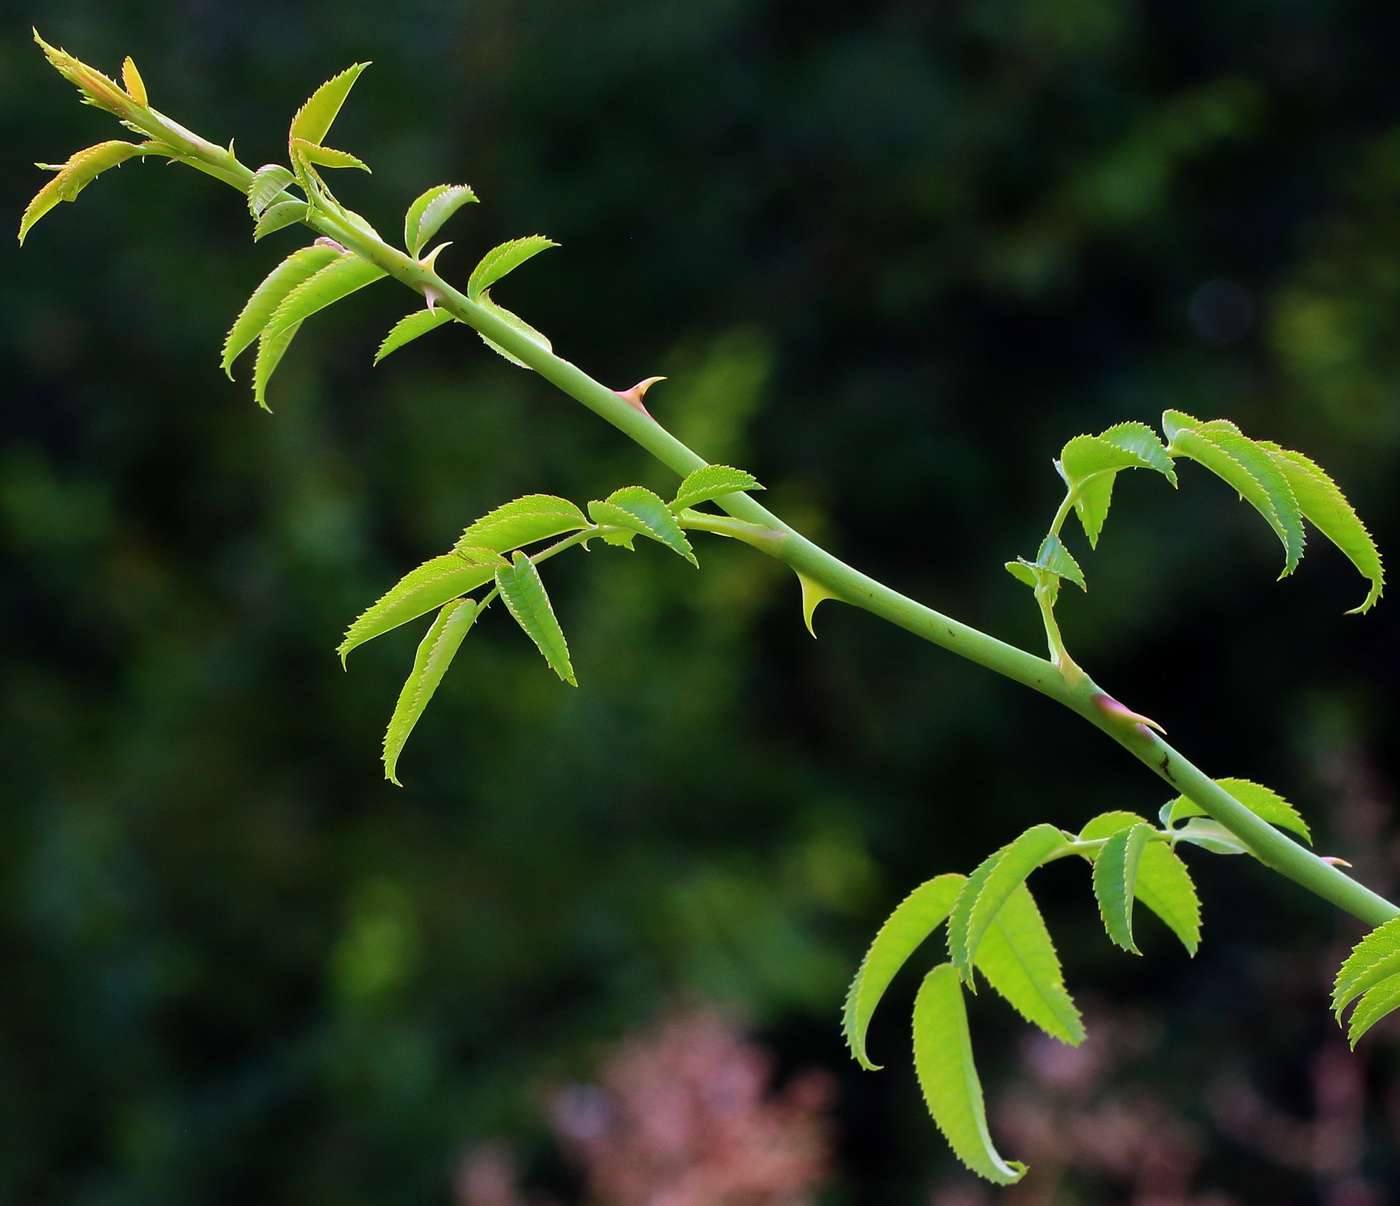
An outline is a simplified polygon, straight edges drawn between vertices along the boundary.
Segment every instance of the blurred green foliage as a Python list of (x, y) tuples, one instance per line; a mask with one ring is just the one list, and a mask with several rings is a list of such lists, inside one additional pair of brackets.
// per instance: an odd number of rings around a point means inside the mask
[[(402, 761), (403, 791), (380, 782), (376, 747), (414, 639), (376, 641), (342, 673), (332, 651), (347, 621), (409, 566), (447, 547), (467, 520), (526, 490), (586, 499), (635, 480), (670, 485), (619, 437), (470, 338), (438, 333), (368, 373), (373, 348), (409, 299), (377, 289), (312, 322), (273, 383), (270, 418), (217, 371), (217, 346), (242, 300), (295, 235), (254, 246), (239, 199), (209, 179), (130, 163), (0, 253), (6, 424), (0, 463), (3, 632), (0, 909), (0, 1203), (443, 1203), (458, 1154), (487, 1133), (535, 1134), (542, 1086), (587, 1073), (595, 1051), (681, 991), (740, 1002), (790, 1062), (844, 1064), (835, 1020), (844, 983), (880, 917), (920, 879), (970, 866), (1035, 819), (1075, 826), (1104, 808), (1156, 809), (1163, 793), (1093, 733), (1047, 705), (848, 610), (823, 608), (814, 645), (799, 622), (796, 584), (744, 548), (702, 547), (699, 573), (659, 550), (589, 555), (550, 574), (582, 687), (565, 689), (507, 624), (475, 630)], [(134, 54), (156, 107), (257, 164), (281, 157), (284, 124), (312, 87), (352, 61), (372, 59), (336, 134), (376, 172), (343, 187), (347, 201), (387, 230), (418, 191), (444, 180), (471, 182), (484, 202), (459, 216), (443, 269), (463, 274), (482, 249), (538, 229), (565, 246), (511, 278), (503, 298), (584, 367), (619, 386), (664, 372), (647, 405), (704, 454), (757, 473), (776, 508), (870, 572), (996, 634), (1036, 647), (1038, 618), (1000, 564), (1031, 549), (1057, 498), (1050, 458), (1070, 435), (1181, 406), (1308, 452), (1334, 472), (1386, 550), (1400, 547), (1400, 95), (1393, 64), (1400, 9), (1368, 2), (1020, 0), (856, 4), (814, 0), (422, 0), (301, 5), (52, 1), (0, 31), (4, 212), (16, 219), (44, 176), (24, 169), (116, 133), (43, 64), (25, 25), (109, 72)], [(1363, 849), (1335, 802), (1369, 765), (1381, 800), (1395, 772), (1397, 629), (1388, 605), (1358, 620), (1349, 566), (1322, 548), (1281, 584), (1269, 533), (1202, 473), (1173, 495), (1159, 482), (1127, 482), (1090, 572), (1093, 593), (1060, 609), (1078, 660), (1209, 770), (1277, 785), (1383, 891), (1394, 871), (1381, 828)], [(1322, 1034), (1335, 919), (1260, 870), (1205, 867), (1205, 952), (1191, 965), (1156, 932), (1134, 963), (1098, 935), (1085, 877), (1046, 880), (1070, 984), (1154, 1009), (1160, 1039), (1142, 1074), (1210, 1134), (1203, 1089), (1224, 1068), (1306, 1112), (1305, 1071)], [(947, 1164), (906, 1072), (846, 1078), (847, 1155), (834, 1201), (913, 1203)], [(1216, 1134), (1200, 1183), (1258, 1202), (1314, 1202), (1319, 1186)], [(994, 1078), (1021, 1029), (987, 1005), (972, 1020)], [(1378, 1120), (1365, 1172), (1395, 1193), (1400, 1166)], [(1377, 1103), (1396, 1061), (1382, 1038), (1372, 1045)], [(904, 1036), (877, 1028), (873, 1048), (896, 1069)]]

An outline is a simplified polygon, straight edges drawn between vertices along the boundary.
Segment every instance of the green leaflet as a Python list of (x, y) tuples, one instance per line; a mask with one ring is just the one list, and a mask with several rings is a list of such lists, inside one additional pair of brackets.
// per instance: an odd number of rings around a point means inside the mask
[(413, 665), (396, 703), (383, 743), (383, 760), (386, 778), (395, 785), (402, 786), (396, 776), (397, 762), (407, 739), (429, 703), (466, 634), (480, 610), (475, 601), (468, 598), (450, 602), (444, 605), (417, 649)]
[(1082, 435), (1071, 439), (1064, 447), (1057, 465), (1067, 484), (1075, 495), (1075, 510), (1091, 546), (1095, 547), (1111, 503), (1113, 486), (1118, 472), (1130, 468), (1151, 468), (1163, 473), (1175, 483), (1175, 475), (1165, 449), (1155, 434), (1143, 424), (1124, 423), (1097, 436)]
[(1149, 467), (1166, 476), (1174, 488), (1178, 485), (1172, 460), (1160, 438), (1148, 425), (1137, 422), (1124, 422), (1103, 431), (1099, 437), (1124, 450), (1134, 453)]
[(1400, 977), (1393, 977), (1380, 983), (1362, 998), (1353, 1012), (1348, 1032), (1348, 1043), (1354, 1048), (1362, 1036), (1375, 1024), (1400, 1007)]
[(305, 203), (291, 200), (275, 204), (266, 209), (255, 225), (254, 241), (258, 241), (268, 235), (305, 219), (309, 212), (309, 206)]
[(987, 1126), (982, 1089), (973, 1060), (966, 1012), (958, 971), (947, 962), (932, 969), (922, 983), (915, 1002), (913, 1024), (915, 1071), (931, 1116), (959, 1159), (972, 1171), (997, 1184), (1013, 1184), (1026, 1172), (1024, 1164), (1004, 1161), (993, 1146)]
[(1287, 480), (1305, 517), (1349, 558), (1356, 568), (1371, 585), (1364, 602), (1346, 614), (1364, 613), (1381, 597), (1384, 583), (1384, 572), (1378, 549), (1366, 528), (1337, 485), (1322, 468), (1301, 453), (1284, 449), (1270, 442), (1259, 440), (1259, 446), (1267, 451)]
[(972, 983), (972, 966), (983, 937), (995, 916), (1018, 885), (1022, 884), (1033, 870), (1063, 851), (1068, 843), (1066, 837), (1052, 825), (1042, 824), (1033, 827), (987, 858), (971, 875), (959, 895), (949, 921), (948, 946), (952, 960), (965, 982)]
[(290, 125), (289, 140), (301, 140), (312, 145), (319, 144), (323, 141), (353, 85), (369, 62), (355, 63), (320, 86), (296, 113)]
[[(1276, 826), (1296, 833), (1311, 843), (1310, 828), (1294, 807), (1277, 793), (1266, 787), (1248, 780), (1237, 778), (1221, 778), (1215, 782), (1256, 815)], [(1206, 811), (1184, 796), (1180, 796), (1162, 808), (1161, 818), (1164, 825), (1170, 826), (1182, 818), (1207, 816)]]
[(866, 1038), (869, 1024), (875, 1010), (892, 980), (912, 954), (948, 916), (967, 877), (949, 872), (920, 885), (901, 902), (883, 924), (865, 955), (848, 991), (843, 1010), (843, 1032), (852, 1055), (862, 1068), (874, 1071), (881, 1067), (870, 1062), (866, 1049)]
[(506, 242), (495, 247), (484, 255), (472, 272), (467, 285), (468, 296), (474, 300), (486, 289), (530, 258), (544, 250), (559, 245), (546, 237), (539, 235), (532, 235)]
[(408, 573), (351, 624), (337, 650), (343, 663), (351, 650), (370, 640), (443, 605), (492, 580), (497, 567), (505, 564), (504, 559), (483, 554), (479, 560), (468, 560), (454, 552), (431, 559)]
[(352, 154), (299, 139), (292, 139), (289, 143), (289, 150), (295, 163), (312, 164), (336, 169), (355, 168), (370, 173), (371, 169), (361, 160)]
[(425, 245), (450, 216), (465, 204), (478, 201), (472, 189), (464, 185), (444, 185), (429, 188), (415, 200), (406, 212), (404, 231), (405, 246), (414, 258), (419, 258)]
[(514, 619), (534, 643), (550, 667), (565, 682), (577, 686), (565, 638), (536, 567), (529, 557), (522, 552), (516, 551), (511, 565), (499, 568), (496, 573), (496, 580), (501, 596)]
[(1144, 822), (1115, 832), (1109, 836), (1093, 862), (1093, 888), (1103, 923), (1111, 941), (1131, 953), (1141, 954), (1133, 938), (1132, 913), (1139, 867), (1144, 848), (1154, 832), (1153, 827)]
[(641, 486), (630, 486), (614, 491), (607, 500), (590, 502), (588, 508), (590, 516), (597, 523), (624, 527), (661, 543), (698, 567), (698, 561), (689, 542), (674, 516), (660, 497)]
[(221, 367), (232, 380), (232, 365), (238, 355), (254, 341), (265, 328), (273, 313), (290, 292), (317, 272), (338, 258), (342, 253), (319, 242), (298, 250), (286, 257), (257, 287), (236, 319), (224, 342)]
[(505, 553), (550, 537), (584, 529), (591, 526), (583, 512), (572, 502), (552, 495), (536, 494), (521, 497), (498, 507), (466, 528), (454, 547), (458, 552), (474, 547)]
[(373, 363), (377, 364), (385, 357), (405, 344), (436, 328), (453, 321), (453, 316), (444, 309), (429, 310), (424, 309), (412, 312), (397, 322), (387, 335), (376, 352)]
[(351, 253), (345, 253), (328, 263), (289, 292), (273, 312), (264, 331), (264, 338), (273, 338), (284, 328), (299, 323), (320, 310), (387, 275), (383, 269)]
[(255, 172), (249, 188), (248, 203), (250, 212), (255, 218), (261, 216), (281, 192), (296, 179), (289, 169), (278, 164), (268, 164), (260, 168)]
[(75, 200), (79, 193), (101, 173), (134, 157), (160, 152), (166, 149), (154, 143), (134, 144), (121, 139), (103, 142), (76, 152), (62, 165), (39, 164), (35, 166), (58, 173), (43, 186), (30, 202), (22, 215), (18, 236), (21, 246), (34, 224), (61, 202)]
[(1144, 848), (1139, 861), (1135, 889), (1136, 898), (1160, 918), (1180, 940), (1190, 955), (1194, 956), (1200, 944), (1201, 912), (1198, 896), (1188, 870), (1178, 855), (1163, 842), (1150, 842)]
[(259, 406), (271, 412), (266, 400), (266, 391), (271, 377), (299, 328), (300, 324), (292, 324), (270, 339), (266, 334), (259, 337), (255, 358), (253, 383), (255, 400)]
[[(545, 336), (516, 315), (490, 300), (489, 292), (483, 291), (475, 300), (479, 305), (519, 334), (545, 351), (552, 351), (552, 346)], [(494, 351), (512, 363), (527, 369), (532, 367), (499, 344), (482, 334), (482, 341)]]
[(984, 934), (974, 962), (993, 988), (1030, 1022), (1060, 1041), (1076, 1046), (1086, 1037), (1081, 1016), (1064, 986), (1061, 965), (1046, 926), (1027, 886), (1023, 882), (1011, 893)]
[(1294, 571), (1303, 552), (1304, 540), (1301, 510), (1287, 478), (1268, 451), (1241, 433), (1233, 423), (1221, 419), (1205, 423), (1180, 412), (1168, 411), (1163, 414), (1163, 427), (1168, 436), (1170, 453), (1192, 458), (1219, 476), (1255, 507), (1275, 531), (1285, 548), (1286, 561), (1282, 577)]
[(1374, 929), (1362, 938), (1342, 965), (1337, 975), (1332, 998), (1332, 1006), (1339, 1023), (1347, 1006), (1359, 997), (1360, 1001), (1352, 1016), (1348, 1037), (1352, 1047), (1368, 1029), (1400, 1004), (1400, 918), (1395, 918)]
[(1053, 535), (1047, 535), (1041, 545), (1034, 564), (1036, 568), (1046, 570), (1060, 578), (1070, 580), (1082, 590), (1088, 590), (1082, 571), (1077, 562), (1058, 538)]
[(735, 492), (765, 489), (751, 474), (728, 466), (711, 464), (703, 466), (693, 471), (685, 477), (669, 507), (672, 512), (677, 514), (685, 509)]
[[(1139, 860), (1135, 888), (1135, 898), (1157, 915), (1178, 937), (1191, 955), (1199, 948), (1201, 912), (1195, 888), (1185, 864), (1165, 843), (1149, 842), (1144, 846)], [(1131, 812), (1117, 811), (1102, 814), (1086, 824), (1079, 836), (1080, 841), (1096, 840), (1143, 823), (1143, 818)]]
[(1185, 841), (1218, 854), (1231, 855), (1250, 853), (1248, 849), (1234, 833), (1217, 821), (1202, 817), (1192, 818), (1182, 829), (1173, 831), (1173, 842)]

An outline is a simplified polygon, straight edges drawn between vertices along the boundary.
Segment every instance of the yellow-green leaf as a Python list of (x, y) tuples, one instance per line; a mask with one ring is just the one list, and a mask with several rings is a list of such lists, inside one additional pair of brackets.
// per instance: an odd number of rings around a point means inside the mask
[(406, 575), (350, 625), (337, 651), (343, 661), (352, 650), (362, 644), (443, 605), (492, 580), (497, 568), (505, 564), (503, 558), (469, 560), (455, 553), (449, 553), (429, 560)]
[(914, 952), (946, 919), (967, 877), (949, 872), (919, 886), (902, 901), (883, 924), (865, 955), (848, 991), (843, 1012), (843, 1032), (853, 1057), (866, 1070), (879, 1070), (868, 1058), (866, 1044), (869, 1023), (889, 984)]
[(470, 598), (455, 600), (444, 605), (417, 649), (413, 666), (398, 698), (384, 738), (383, 757), (386, 779), (401, 786), (396, 775), (398, 759), (409, 736), (434, 694), (463, 639), (479, 612), (478, 605)]
[(224, 342), (221, 367), (232, 380), (232, 366), (238, 355), (257, 339), (267, 326), (272, 315), (289, 293), (344, 253), (319, 242), (290, 254), (258, 285), (236, 319)]
[(1062, 968), (1055, 948), (1029, 888), (1023, 882), (1011, 893), (985, 932), (973, 964), (993, 988), (1021, 1014), (1050, 1036), (1076, 1046), (1086, 1037), (1081, 1016), (1064, 985)]
[(682, 482), (669, 507), (675, 513), (732, 493), (765, 489), (750, 473), (724, 465), (709, 464), (692, 471)]
[[(555, 242), (541, 235), (532, 235), (502, 243), (486, 253), (479, 262), (469, 278), (467, 290), (468, 296), (475, 300), (481, 293), (522, 263), (547, 248), (558, 246)], [(429, 208), (430, 214), (433, 206), (441, 204), (440, 199), (434, 201)]]
[(966, 1012), (958, 970), (945, 962), (928, 973), (916, 998), (913, 1023), (915, 1071), (930, 1114), (958, 1158), (975, 1173), (997, 1184), (1013, 1184), (1026, 1172), (1025, 1164), (1005, 1161), (995, 1149), (988, 1131), (982, 1087), (974, 1064)]
[(405, 215), (405, 246), (414, 258), (420, 257), (428, 241), (454, 213), (464, 205), (478, 200), (473, 190), (466, 185), (439, 185), (427, 190), (412, 203)]
[(522, 497), (502, 505), (467, 527), (455, 546), (459, 552), (475, 547), (505, 553), (550, 537), (580, 530), (591, 526), (583, 512), (572, 502), (552, 495), (537, 494)]
[(453, 316), (443, 309), (431, 310), (424, 309), (415, 311), (398, 321), (386, 336), (376, 352), (373, 363), (377, 364), (385, 357), (404, 345), (434, 329), (453, 321)]
[[(1248, 780), (1237, 778), (1221, 778), (1216, 783), (1252, 812), (1271, 824), (1298, 834), (1311, 843), (1310, 828), (1293, 805), (1271, 789)], [(1204, 809), (1183, 795), (1178, 797), (1163, 809), (1164, 824), (1171, 825), (1184, 818), (1208, 815)]]
[(536, 566), (526, 554), (516, 551), (511, 565), (496, 570), (496, 582), (502, 598), (511, 614), (561, 680), (577, 687), (577, 682), (571, 665), (567, 643)]
[(270, 339), (287, 327), (301, 322), (315, 313), (387, 275), (383, 269), (351, 253), (344, 253), (325, 265), (286, 294), (268, 320), (264, 335)]
[(74, 200), (82, 190), (101, 173), (130, 159), (163, 150), (150, 143), (136, 144), (121, 140), (112, 140), (93, 145), (75, 153), (62, 165), (39, 164), (38, 166), (57, 173), (32, 199), (22, 215), (18, 240), (22, 244), (32, 226), (60, 202)]
[(355, 82), (369, 63), (363, 62), (354, 64), (320, 86), (297, 112), (290, 126), (289, 140), (301, 140), (310, 144), (320, 144), (324, 139)]

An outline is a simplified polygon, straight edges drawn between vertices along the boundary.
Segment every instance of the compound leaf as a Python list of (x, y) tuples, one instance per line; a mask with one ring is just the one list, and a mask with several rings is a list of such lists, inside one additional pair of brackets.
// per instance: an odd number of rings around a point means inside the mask
[(1047, 823), (1031, 828), (990, 856), (975, 870), (960, 893), (949, 921), (948, 943), (951, 959), (966, 982), (972, 982), (972, 965), (985, 932), (996, 915), (1017, 886), (1023, 883), (1031, 872), (1065, 848), (1068, 841), (1059, 830)]
[(1273, 443), (1260, 441), (1259, 445), (1269, 453), (1287, 480), (1305, 517), (1345, 554), (1371, 586), (1364, 602), (1346, 614), (1364, 613), (1381, 597), (1384, 583), (1383, 565), (1375, 542), (1340, 489), (1328, 474), (1303, 454), (1284, 449)]
[(353, 649), (366, 642), (443, 605), (492, 580), (498, 566), (504, 566), (504, 559), (483, 553), (478, 560), (469, 560), (455, 552), (431, 559), (408, 573), (350, 625), (337, 651), (343, 661)]
[(434, 329), (453, 321), (453, 316), (443, 309), (430, 310), (424, 309), (415, 311), (398, 321), (386, 336), (376, 352), (373, 363), (377, 364), (388, 355), (409, 342)]
[(495, 247), (484, 255), (472, 272), (467, 285), (468, 296), (474, 300), (486, 289), (530, 258), (544, 250), (559, 244), (541, 235), (532, 235), (506, 242)]
[(1163, 426), (1169, 437), (1169, 452), (1196, 460), (1231, 486), (1269, 522), (1284, 545), (1286, 560), (1283, 577), (1295, 570), (1303, 551), (1304, 541), (1302, 513), (1288, 480), (1268, 450), (1240, 432), (1237, 426), (1225, 420), (1215, 420), (1204, 423), (1180, 412), (1166, 411), (1163, 417)]
[(58, 173), (42, 187), (29, 203), (22, 216), (19, 231), (19, 241), (22, 245), (32, 226), (59, 203), (76, 199), (79, 193), (101, 173), (130, 159), (163, 150), (154, 143), (136, 144), (121, 140), (104, 141), (76, 152), (62, 165), (39, 164), (35, 166)]
[(710, 464), (696, 469), (685, 477), (668, 508), (675, 514), (687, 508), (736, 492), (765, 489), (750, 473), (729, 466)]
[[(484, 291), (474, 300), (483, 308), (525, 338), (547, 352), (552, 351), (552, 345), (544, 335), (513, 313), (491, 301), (488, 291)], [(482, 341), (494, 351), (512, 363), (527, 369), (532, 367), (499, 344), (482, 334)]]
[(852, 1055), (862, 1068), (874, 1071), (880, 1068), (869, 1060), (866, 1048), (868, 1026), (875, 1010), (892, 980), (914, 952), (948, 916), (967, 877), (949, 872), (919, 886), (900, 903), (883, 924), (865, 955), (848, 991), (843, 1010), (843, 1032)]
[(496, 570), (496, 580), (502, 598), (514, 619), (534, 643), (550, 667), (565, 682), (577, 686), (565, 638), (536, 567), (526, 554), (516, 551), (511, 564)]
[(576, 505), (565, 499), (543, 493), (521, 497), (500, 506), (466, 528), (454, 547), (459, 551), (474, 547), (505, 553), (550, 537), (584, 529), (590, 526), (588, 519)]
[[(1235, 799), (1264, 820), (1280, 828), (1292, 831), (1311, 843), (1310, 828), (1293, 805), (1271, 789), (1248, 780), (1237, 778), (1223, 778), (1215, 781), (1219, 786), (1232, 795)], [(1184, 795), (1176, 798), (1163, 811), (1164, 823), (1170, 825), (1183, 818), (1206, 816), (1206, 811)]]
[(296, 113), (289, 130), (289, 140), (300, 140), (312, 145), (321, 144), (356, 81), (369, 62), (355, 63), (320, 86)]
[(289, 200), (272, 205), (264, 211), (255, 225), (254, 242), (258, 241), (270, 234), (301, 221), (309, 214), (309, 208), (307, 203)]
[(1154, 831), (1152, 827), (1144, 822), (1117, 831), (1107, 838), (1094, 861), (1093, 886), (1102, 921), (1111, 941), (1131, 953), (1140, 954), (1132, 934), (1132, 913), (1139, 866), (1144, 848)]
[(428, 189), (414, 201), (406, 212), (404, 230), (405, 246), (415, 259), (421, 256), (423, 248), (449, 217), (465, 204), (479, 201), (470, 186), (444, 184)]
[(614, 491), (605, 501), (589, 503), (589, 515), (598, 523), (625, 527), (663, 544), (698, 567), (698, 561), (688, 540), (671, 511), (659, 496), (641, 486), (630, 486)]
[(231, 367), (237, 356), (263, 332), (274, 312), (290, 292), (344, 253), (324, 244), (316, 243), (291, 253), (257, 286), (235, 321), (224, 342), (221, 367), (232, 380)]
[(1022, 1163), (1004, 1161), (993, 1146), (987, 1125), (983, 1092), (974, 1063), (962, 989), (957, 969), (945, 962), (931, 970), (922, 983), (915, 1002), (913, 1024), (915, 1071), (931, 1116), (957, 1156), (970, 1170), (997, 1184), (1013, 1184), (1027, 1171)]
[(382, 758), (387, 779), (397, 785), (396, 768), (399, 757), (410, 734), (429, 703), (466, 634), (480, 610), (475, 601), (469, 598), (452, 601), (444, 605), (417, 649), (412, 668), (399, 695), (384, 738)]
[(1062, 968), (1052, 940), (1028, 887), (1023, 882), (1011, 893), (986, 930), (974, 962), (993, 988), (1026, 1019), (1054, 1038), (1076, 1046), (1086, 1037), (1081, 1016), (1064, 986)]
[(254, 174), (248, 193), (248, 203), (251, 214), (255, 217), (260, 216), (286, 187), (294, 182), (295, 176), (290, 170), (279, 164), (269, 164), (261, 167)]
[(267, 338), (275, 337), (285, 327), (298, 324), (320, 310), (387, 275), (383, 269), (351, 253), (344, 253), (325, 265), (286, 294), (268, 320), (264, 333)]

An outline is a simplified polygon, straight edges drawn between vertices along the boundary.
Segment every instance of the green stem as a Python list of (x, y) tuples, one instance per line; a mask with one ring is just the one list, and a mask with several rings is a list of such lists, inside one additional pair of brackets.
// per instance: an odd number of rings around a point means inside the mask
[[(715, 500), (722, 510), (747, 526), (727, 531), (717, 518), (711, 518), (707, 529), (738, 537), (830, 590), (835, 597), (884, 619), (932, 643), (1062, 703), (1103, 729), (1160, 777), (1231, 831), (1261, 862), (1373, 926), (1400, 914), (1400, 909), (1268, 825), (1143, 725), (1124, 718), (1122, 710), (1085, 675), (1069, 682), (1055, 664), (948, 617), (879, 583), (815, 545), (746, 494), (737, 493)], [(430, 267), (333, 214), (313, 214), (306, 223), (371, 262), (508, 351), (575, 400), (589, 408), (675, 472), (683, 476), (708, 462), (657, 423), (645, 410), (524, 335), (447, 283)], [(170, 123), (150, 132), (184, 149), (201, 168), (247, 193), (253, 174), (229, 153)], [(1055, 519), (1062, 524), (1073, 501), (1068, 495)], [(579, 539), (571, 537), (540, 556), (551, 555)], [(695, 512), (687, 516), (689, 526), (706, 527)]]

